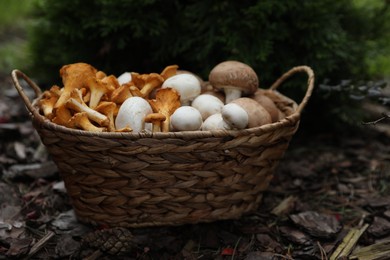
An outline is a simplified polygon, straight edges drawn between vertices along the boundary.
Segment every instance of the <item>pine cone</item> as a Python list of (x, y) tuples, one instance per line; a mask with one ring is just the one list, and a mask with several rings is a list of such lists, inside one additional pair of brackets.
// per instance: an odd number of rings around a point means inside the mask
[(99, 230), (89, 233), (83, 237), (83, 242), (89, 246), (93, 248), (97, 248), (106, 253), (113, 255), (119, 255), (128, 252), (132, 249), (137, 246), (133, 239), (134, 238), (132, 234), (128, 229), (122, 228), (111, 228), (109, 229)]

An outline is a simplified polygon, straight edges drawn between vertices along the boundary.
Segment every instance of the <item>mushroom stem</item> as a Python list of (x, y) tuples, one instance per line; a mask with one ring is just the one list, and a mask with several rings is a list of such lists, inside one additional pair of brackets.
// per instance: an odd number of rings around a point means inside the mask
[(234, 87), (228, 88), (230, 87), (226, 87), (224, 88), (225, 96), (225, 104), (227, 104), (236, 99), (240, 98), (242, 93), (243, 92), (239, 89), (233, 88)]
[(76, 113), (69, 121), (69, 124), (75, 128), (80, 128), (84, 130), (96, 132), (102, 132), (106, 129), (105, 128), (97, 127), (90, 122), (88, 116), (86, 112), (78, 112), (80, 113)]
[(71, 92), (71, 98), (66, 102), (66, 106), (70, 109), (72, 109), (78, 112), (86, 112), (88, 116), (88, 118), (102, 126), (106, 126), (110, 123), (108, 117), (92, 109), (85, 104), (82, 99), (81, 93), (78, 88)]
[(161, 126), (163, 121), (166, 120), (166, 116), (160, 113), (150, 113), (152, 114), (148, 114), (145, 118), (145, 122), (150, 123), (152, 123), (153, 127), (152, 128), (152, 132), (161, 132)]

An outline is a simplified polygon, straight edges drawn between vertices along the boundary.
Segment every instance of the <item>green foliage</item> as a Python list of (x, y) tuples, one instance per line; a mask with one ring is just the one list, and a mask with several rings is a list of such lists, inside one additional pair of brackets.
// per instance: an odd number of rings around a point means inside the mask
[[(266, 88), (284, 72), (294, 66), (305, 64), (313, 68), (319, 83), (329, 79), (332, 84), (336, 84), (342, 80), (365, 80), (375, 75), (389, 72), (385, 67), (377, 68), (386, 61), (380, 61), (380, 47), (385, 51), (387, 37), (383, 30), (389, 29), (388, 1), (376, 0), (374, 6), (364, 2), (369, 0), (320, 0), (316, 1), (304, 0), (277, 1), (271, 0), (252, 0), (204, 0), (190, 1), (168, 0), (164, 1), (148, 0), (120, 0), (116, 1), (104, 0), (70, 0), (66, 1), (44, 0), (36, 0), (38, 23), (32, 33), (32, 42), (34, 73), (37, 77), (48, 82), (58, 79), (58, 70), (64, 64), (80, 61), (85, 61), (104, 71), (118, 75), (125, 71), (135, 71), (143, 73), (160, 71), (167, 65), (178, 64), (180, 68), (196, 72), (206, 79), (211, 68), (223, 60), (234, 59), (250, 64), (259, 74), (262, 88)], [(342, 105), (351, 103), (348, 98), (332, 95), (325, 95), (319, 91), (314, 99), (319, 104), (311, 109), (316, 112), (330, 111), (336, 106), (343, 112)], [(303, 91), (292, 87), (286, 87), (287, 93), (301, 98)], [(298, 78), (295, 85), (305, 86), (305, 78)], [(349, 118), (348, 113), (340, 118)]]
[(26, 26), (26, 22), (29, 18), (29, 13), (32, 6), (30, 0), (20, 0), (16, 1), (0, 0), (0, 10), (7, 10), (2, 12), (0, 18), (0, 74), (8, 75), (11, 70), (17, 67), (21, 69), (27, 68), (26, 56), (28, 51), (25, 34), (23, 28)]

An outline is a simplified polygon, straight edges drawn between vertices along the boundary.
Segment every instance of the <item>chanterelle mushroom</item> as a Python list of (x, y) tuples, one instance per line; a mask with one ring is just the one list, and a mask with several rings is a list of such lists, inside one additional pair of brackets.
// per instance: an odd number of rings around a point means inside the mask
[(175, 111), (175, 110), (179, 108), (181, 104), (180, 101), (180, 97), (178, 93), (175, 89), (169, 88), (163, 88), (156, 91), (156, 99), (152, 99), (148, 101), (152, 107), (154, 112), (157, 112), (162, 114), (166, 117), (165, 121), (162, 122), (162, 132), (169, 132), (170, 130), (170, 120), (171, 116)]
[(88, 116), (88, 118), (97, 123), (101, 126), (106, 126), (110, 123), (108, 117), (100, 113), (93, 109), (92, 109), (84, 103), (80, 89), (75, 89), (71, 92), (70, 97), (70, 98), (66, 103), (66, 107), (73, 110), (77, 112), (86, 112)]
[(179, 74), (174, 76), (170, 77), (162, 83), (162, 88), (172, 88), (176, 90), (179, 94), (180, 96), (180, 101), (183, 106), (185, 105), (189, 105), (192, 100), (200, 94), (201, 90), (201, 86), (199, 81), (194, 75), (190, 74)]
[(60, 76), (62, 77), (63, 85), (63, 90), (61, 95), (55, 105), (55, 109), (56, 108), (66, 103), (69, 98), (70, 94), (73, 89), (79, 89), (87, 86), (87, 81), (91, 78), (95, 78), (98, 71), (92, 66), (88, 64), (84, 63), (73, 63), (75, 64), (64, 65), (60, 70)]
[(98, 127), (92, 124), (88, 117), (87, 113), (85, 112), (80, 112), (78, 113), (77, 113), (71, 118), (69, 122), (69, 126), (71, 126), (71, 128), (79, 128), (88, 131), (97, 132), (101, 132), (105, 131), (105, 128), (101, 127)]
[(244, 63), (237, 61), (224, 61), (215, 66), (210, 72), (209, 76), (209, 80), (210, 84), (216, 88), (224, 91), (226, 96), (226, 104), (231, 102), (231, 101), (241, 97), (243, 92), (246, 95), (251, 95), (256, 91), (259, 86), (259, 82), (258, 77), (255, 71), (248, 65)]

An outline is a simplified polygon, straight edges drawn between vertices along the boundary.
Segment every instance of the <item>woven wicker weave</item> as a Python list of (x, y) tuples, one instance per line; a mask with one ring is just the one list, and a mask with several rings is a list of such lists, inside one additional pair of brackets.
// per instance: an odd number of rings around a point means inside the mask
[[(52, 123), (40, 114), (36, 104), (42, 93), (39, 87), (27, 76), (19, 70), (13, 70), (12, 77), (16, 88), (30, 113), (33, 124), (56, 164), (64, 181), (76, 214), (79, 220), (96, 225), (106, 225), (112, 227), (137, 227), (186, 224), (238, 218), (257, 209), (261, 201), (263, 192), (267, 189), (275, 168), (286, 150), (292, 137), (298, 128), (301, 113), (309, 99), (313, 89), (314, 77), (313, 71), (308, 66), (297, 66), (281, 76), (266, 93), (287, 116), (280, 121), (259, 127), (236, 131), (230, 130), (153, 133), (121, 133), (113, 132), (97, 133), (71, 129)], [(276, 90), (279, 85), (297, 72), (304, 72), (309, 76), (306, 94), (299, 105)], [(32, 103), (26, 95), (18, 79), (23, 78), (34, 91), (37, 97)]]

